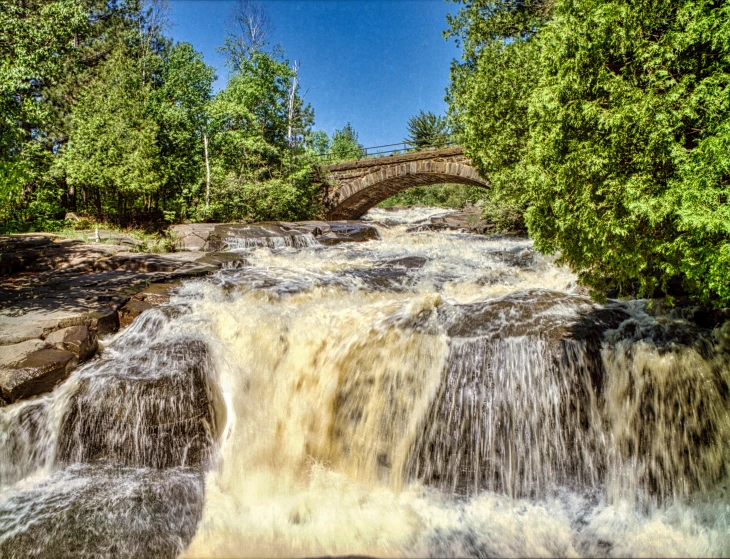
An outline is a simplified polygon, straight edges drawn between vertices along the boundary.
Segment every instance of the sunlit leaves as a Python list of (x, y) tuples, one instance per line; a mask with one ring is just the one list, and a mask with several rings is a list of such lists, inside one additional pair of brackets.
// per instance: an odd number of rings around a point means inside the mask
[(464, 128), (463, 141), (500, 196), (523, 197), (530, 232), (541, 251), (557, 250), (587, 284), (600, 291), (613, 287), (626, 294), (659, 295), (680, 281), (693, 296), (722, 306), (730, 303), (728, 255), (730, 251), (730, 157), (730, 89), (730, 3), (699, 0), (659, 1), (558, 0), (532, 34), (512, 33), (504, 23), (511, 12), (502, 8), (499, 19), (471, 24), (462, 18), (458, 32), (472, 43), (473, 60), (452, 72), (452, 112)]

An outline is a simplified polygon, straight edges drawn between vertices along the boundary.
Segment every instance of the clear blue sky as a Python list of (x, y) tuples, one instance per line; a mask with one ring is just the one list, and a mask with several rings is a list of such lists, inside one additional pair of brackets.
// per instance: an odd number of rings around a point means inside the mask
[[(458, 5), (437, 0), (267, 0), (263, 2), (273, 26), (272, 44), (282, 44), (288, 59), (300, 61), (300, 79), (305, 98), (315, 109), (315, 129), (323, 129), (330, 135), (349, 121), (359, 134), (360, 142), (367, 147), (401, 141), (406, 134), (406, 122), (421, 109), (443, 115), (446, 111), (445, 90), (448, 85), (450, 62), (461, 55), (453, 41), (444, 41), (442, 33), (446, 26), (446, 13), (456, 13)], [(223, 56), (214, 49), (223, 43), (228, 16), (235, 2), (219, 0), (171, 0), (169, 16), (174, 40), (188, 42), (204, 55), (205, 62), (216, 68), (219, 78), (215, 89), (223, 88), (228, 78)]]

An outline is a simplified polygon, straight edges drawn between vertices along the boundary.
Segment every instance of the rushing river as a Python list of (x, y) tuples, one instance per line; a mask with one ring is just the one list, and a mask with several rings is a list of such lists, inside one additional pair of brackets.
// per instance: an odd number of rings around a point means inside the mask
[(294, 247), (231, 241), (246, 261), (204, 279), (185, 281), (167, 305), (146, 312), (131, 326), (105, 342), (103, 352), (47, 396), (0, 409), (0, 557), (264, 557), (362, 555), (381, 557), (620, 556), (730, 556), (730, 328), (689, 309), (662, 314), (642, 302), (595, 304), (581, 294), (572, 273), (533, 251), (529, 239), (418, 230), (418, 225), (442, 210), (370, 211), (382, 239), (324, 247), (306, 236)]

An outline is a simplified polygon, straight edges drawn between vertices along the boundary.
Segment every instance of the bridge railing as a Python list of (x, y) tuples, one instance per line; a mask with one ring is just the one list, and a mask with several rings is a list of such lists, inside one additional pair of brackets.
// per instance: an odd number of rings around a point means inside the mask
[(410, 142), (405, 142), (369, 147), (360, 148), (357, 156), (349, 157), (345, 157), (331, 152), (315, 155), (321, 160), (323, 164), (369, 159), (428, 150), (441, 149), (457, 145), (455, 141), (444, 141), (437, 144), (418, 144)]

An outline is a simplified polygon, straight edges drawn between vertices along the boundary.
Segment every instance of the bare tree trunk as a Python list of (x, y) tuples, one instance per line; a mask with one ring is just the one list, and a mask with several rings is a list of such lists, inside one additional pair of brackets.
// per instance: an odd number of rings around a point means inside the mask
[(209, 208), (210, 190), (210, 169), (208, 151), (208, 141), (207, 134), (203, 136), (204, 147), (204, 151), (206, 170), (206, 201), (205, 206), (207, 210)]
[(296, 60), (293, 65), (293, 73), (294, 73), (291, 90), (290, 89), (288, 108), (288, 124), (287, 141), (289, 146), (293, 148), (292, 134), (294, 114), (294, 108), (295, 96), (298, 85), (298, 78), (299, 64)]

